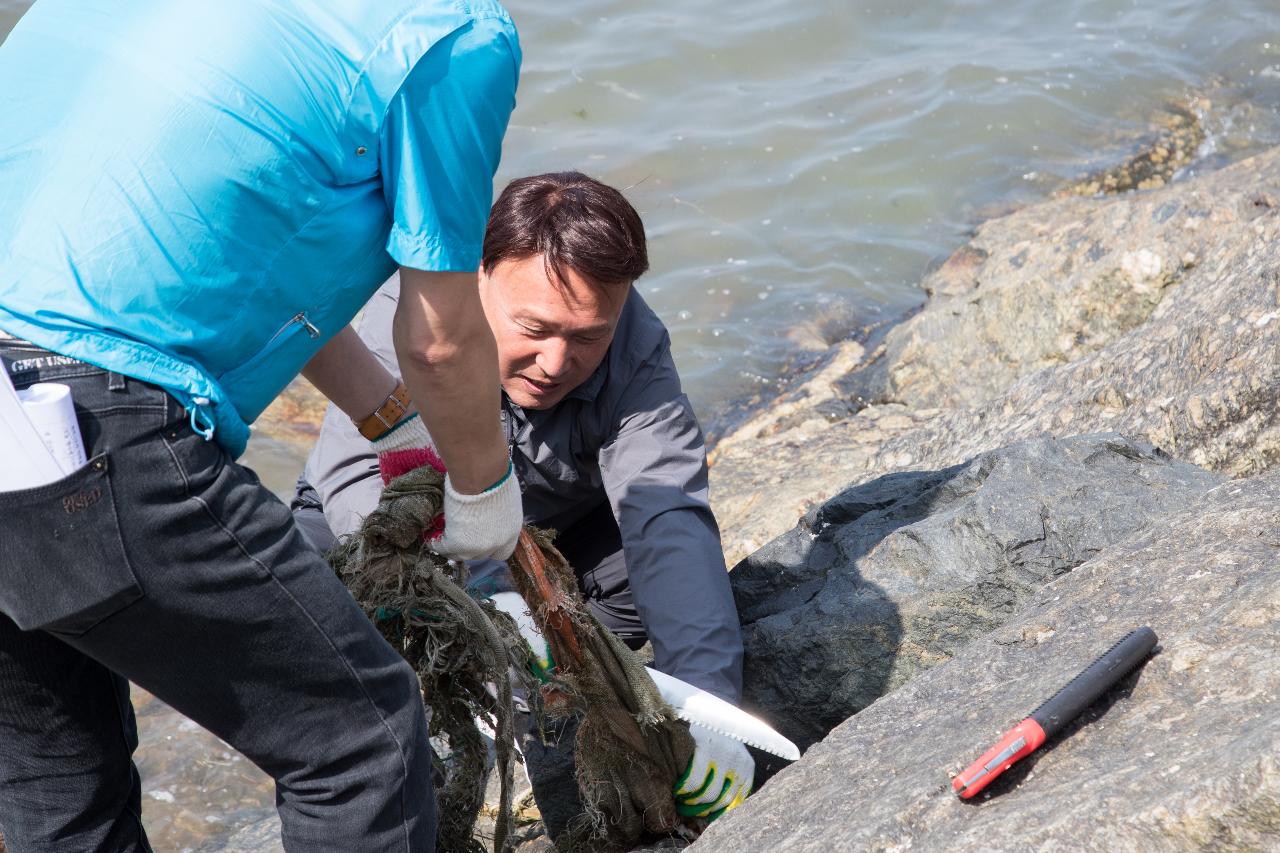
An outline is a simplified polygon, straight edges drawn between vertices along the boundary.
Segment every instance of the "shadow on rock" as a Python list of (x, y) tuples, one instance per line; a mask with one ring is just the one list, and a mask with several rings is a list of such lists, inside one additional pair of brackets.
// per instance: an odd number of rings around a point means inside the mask
[[(737, 565), (730, 574), (744, 634), (744, 684), (746, 704), (770, 719), (803, 750), (848, 716), (846, 709), (864, 707), (884, 693), (903, 634), (897, 607), (881, 587), (862, 578), (856, 560), (871, 549), (879, 539), (868, 535), (852, 555), (840, 548), (835, 533), (872, 512), (881, 523), (865, 525), (881, 537), (924, 516), (911, 512), (909, 499), (944, 482), (956, 469), (945, 472), (894, 474), (850, 490), (807, 514), (794, 528)], [(837, 629), (820, 637), (803, 626), (811, 607), (825, 607), (833, 603), (843, 614)], [(760, 775), (766, 778), (782, 765), (766, 756), (757, 756)], [(844, 656), (843, 674), (832, 681), (829, 663), (833, 652)], [(823, 643), (822, 655), (804, 647), (809, 643)]]
[[(746, 703), (805, 750), (846, 719), (921, 672), (949, 659), (970, 642), (1004, 624), (1038, 588), (1090, 560), (1103, 549), (1216, 486), (1223, 478), (1170, 457), (1146, 442), (1104, 433), (1059, 440), (1036, 438), (978, 456), (964, 464), (936, 471), (893, 473), (850, 488), (806, 515), (797, 526), (736, 566), (730, 576), (745, 634), (744, 689)], [(1028, 636), (1030, 643), (1052, 635), (1049, 629)], [(765, 761), (760, 776), (777, 769)]]

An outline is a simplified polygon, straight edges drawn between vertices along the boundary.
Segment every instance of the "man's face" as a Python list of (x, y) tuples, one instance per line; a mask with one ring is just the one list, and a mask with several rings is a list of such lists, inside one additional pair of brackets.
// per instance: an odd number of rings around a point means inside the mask
[(567, 284), (551, 280), (541, 255), (500, 263), (480, 274), (480, 294), (486, 317), (496, 339), (502, 387), (510, 399), (522, 408), (539, 410), (554, 406), (592, 374), (606, 354), (630, 288), (620, 286), (596, 287), (570, 269)]

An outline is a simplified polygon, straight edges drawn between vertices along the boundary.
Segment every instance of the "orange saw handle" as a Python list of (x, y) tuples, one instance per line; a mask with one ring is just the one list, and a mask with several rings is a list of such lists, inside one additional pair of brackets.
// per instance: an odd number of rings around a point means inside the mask
[(952, 781), (953, 788), (961, 798), (968, 799), (974, 796), (1014, 763), (1028, 755), (1044, 743), (1046, 736), (1041, 726), (1033, 718), (1026, 718), (1010, 730), (995, 744)]

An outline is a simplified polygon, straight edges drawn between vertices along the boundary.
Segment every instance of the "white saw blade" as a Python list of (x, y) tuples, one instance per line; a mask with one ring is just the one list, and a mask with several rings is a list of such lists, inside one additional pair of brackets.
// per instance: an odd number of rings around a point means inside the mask
[(646, 667), (647, 672), (665, 701), (672, 707), (678, 717), (694, 725), (698, 725), (790, 761), (799, 760), (800, 752), (794, 744), (763, 721), (716, 696), (668, 674)]

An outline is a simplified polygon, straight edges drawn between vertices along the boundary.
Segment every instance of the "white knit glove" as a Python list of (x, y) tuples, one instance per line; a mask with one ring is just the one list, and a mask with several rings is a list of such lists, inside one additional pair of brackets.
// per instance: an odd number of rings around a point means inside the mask
[(690, 725), (689, 730), (695, 742), (695, 751), (685, 772), (675, 785), (675, 800), (678, 813), (686, 817), (697, 817), (712, 820), (741, 804), (751, 792), (754, 774), (754, 760), (741, 742), (700, 725)]
[(427, 525), (424, 535), (432, 550), (451, 559), (476, 559), (490, 557), (505, 560), (514, 550), (523, 523), (521, 493), (510, 460), (505, 476), (497, 483), (478, 495), (463, 495), (454, 490), (444, 464), (419, 414), (414, 412), (372, 443), (384, 485), (410, 471), (426, 465), (445, 475), (443, 511)]
[(429, 545), (437, 553), (452, 559), (470, 559), (491, 558), (506, 560), (514, 551), (523, 523), (522, 502), (518, 481), (509, 461), (506, 475), (496, 484), (476, 495), (459, 494), (453, 487), (450, 477), (446, 474), (444, 492), (444, 532)]

